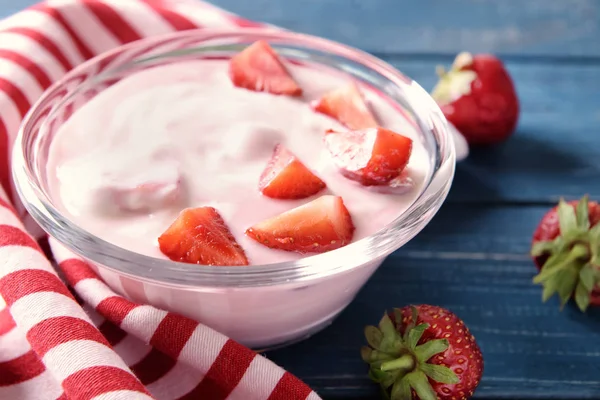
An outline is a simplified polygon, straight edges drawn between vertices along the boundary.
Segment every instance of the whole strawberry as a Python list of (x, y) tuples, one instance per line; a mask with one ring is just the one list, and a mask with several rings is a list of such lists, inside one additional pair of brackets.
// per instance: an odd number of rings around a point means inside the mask
[(531, 254), (540, 272), (534, 278), (534, 282), (543, 285), (543, 302), (558, 293), (563, 307), (573, 296), (580, 310), (585, 311), (590, 304), (596, 306), (600, 305), (600, 223), (600, 206), (596, 201), (589, 202), (586, 195), (580, 200), (567, 203), (561, 200), (557, 206), (546, 213), (540, 222), (533, 236)]
[(469, 144), (478, 145), (494, 144), (506, 140), (515, 130), (519, 114), (519, 103), (513, 82), (502, 62), (494, 56), (485, 54), (474, 55), (464, 52), (457, 56), (450, 71), (439, 70), (440, 80), (431, 94), (438, 103), (447, 119), (463, 134)]
[(370, 365), (369, 377), (381, 385), (385, 398), (393, 400), (465, 400), (472, 396), (481, 379), (483, 368), (482, 354), (475, 340), (463, 322), (453, 313), (440, 307), (425, 305), (418, 305), (396, 309), (389, 315), (385, 314), (377, 327), (369, 326), (364, 329), (369, 346), (361, 348), (362, 359)]

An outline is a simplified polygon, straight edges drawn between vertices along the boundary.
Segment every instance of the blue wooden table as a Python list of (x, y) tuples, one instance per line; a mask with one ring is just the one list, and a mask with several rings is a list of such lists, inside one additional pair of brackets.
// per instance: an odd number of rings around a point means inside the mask
[[(585, 315), (568, 305), (561, 313), (556, 300), (541, 304), (541, 289), (530, 282), (536, 270), (527, 255), (532, 232), (543, 213), (563, 196), (572, 200), (586, 193), (600, 200), (600, 0), (322, 0), (214, 0), (215, 4), (247, 17), (350, 44), (370, 52), (386, 60), (430, 90), (435, 82), (435, 65), (450, 63), (457, 51), (492, 52), (502, 56), (514, 78), (523, 108), (517, 134), (506, 144), (490, 149), (474, 149), (469, 159), (459, 164), (449, 199), (428, 227), (411, 242), (388, 258), (351, 305), (330, 328), (295, 346), (267, 353), (268, 357), (298, 375), (326, 399), (379, 399), (377, 388), (366, 377), (367, 369), (359, 357), (363, 325), (376, 323), (385, 309), (412, 303), (430, 303), (447, 307), (464, 319), (478, 340), (485, 357), (484, 377), (475, 397), (479, 399), (600, 399), (600, 310), (591, 310)], [(31, 0), (0, 0), (0, 17), (29, 4)]]

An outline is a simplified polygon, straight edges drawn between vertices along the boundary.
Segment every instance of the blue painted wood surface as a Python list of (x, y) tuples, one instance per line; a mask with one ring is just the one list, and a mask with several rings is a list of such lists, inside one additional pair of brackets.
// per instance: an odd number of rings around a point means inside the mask
[[(556, 300), (541, 304), (541, 290), (530, 282), (536, 270), (527, 255), (531, 234), (543, 213), (560, 197), (575, 198), (587, 193), (600, 200), (600, 0), (431, 0), (214, 0), (216, 4), (247, 17), (336, 40), (375, 53), (430, 90), (435, 81), (434, 67), (438, 64), (449, 64), (458, 50), (501, 53), (516, 83), (522, 105), (522, 115), (517, 133), (509, 142), (491, 149), (474, 149), (469, 159), (459, 165), (448, 201), (424, 232), (386, 261), (346, 311), (325, 331), (289, 348), (268, 352), (267, 356), (305, 380), (326, 399), (379, 399), (377, 389), (366, 377), (366, 369), (357, 352), (363, 343), (362, 326), (376, 323), (385, 309), (410, 303), (430, 303), (448, 307), (464, 319), (480, 343), (485, 359), (484, 377), (475, 397), (479, 399), (600, 399), (600, 309), (582, 314), (570, 305), (560, 312)], [(31, 0), (0, 0), (0, 17), (29, 4)]]
[(371, 52), (428, 54), (435, 53), (452, 54), (464, 50), (505, 54), (517, 54), (525, 56), (540, 55), (595, 57), (600, 55), (600, 24), (600, 5), (597, 0), (356, 0), (216, 0), (212, 2), (251, 19), (262, 20), (294, 30), (317, 35), (354, 45)]
[(378, 399), (378, 393), (365, 376), (366, 369), (356, 350), (363, 344), (362, 326), (376, 323), (384, 310), (394, 306), (415, 303), (437, 304), (449, 308), (462, 317), (475, 336), (483, 351), (485, 363), (484, 377), (475, 397), (481, 399), (511, 398), (526, 399), (600, 399), (600, 311), (594, 311), (584, 315), (574, 307), (567, 307), (560, 313), (557, 301), (541, 304), (541, 291), (530, 283), (535, 270), (527, 255), (530, 234), (546, 207), (468, 204), (445, 204), (429, 226), (411, 243), (388, 258), (351, 305), (330, 328), (308, 340), (286, 349), (271, 352), (266, 355), (295, 373), (328, 399)]

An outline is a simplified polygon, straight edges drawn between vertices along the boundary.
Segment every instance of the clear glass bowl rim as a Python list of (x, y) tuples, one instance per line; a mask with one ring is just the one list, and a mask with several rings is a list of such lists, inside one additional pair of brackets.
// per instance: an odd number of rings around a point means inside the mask
[[(198, 30), (190, 30), (138, 40), (103, 53), (77, 66), (46, 90), (29, 111), (22, 122), (14, 147), (12, 164), (13, 176), (17, 190), (27, 210), (44, 230), (51, 233), (59, 230), (64, 234), (57, 240), (75, 253), (87, 260), (136, 279), (156, 282), (164, 285), (186, 287), (242, 287), (267, 286), (280, 283), (314, 279), (350, 270), (370, 262), (381, 259), (400, 247), (418, 233), (435, 214), (447, 196), (449, 186), (437, 194), (432, 202), (425, 198), (432, 183), (441, 170), (445, 171), (447, 180), (452, 180), (455, 166), (455, 149), (448, 125), (441, 111), (429, 94), (416, 83), (385, 62), (363, 51), (324, 38), (270, 28), (250, 28), (220, 29), (207, 28)], [(208, 266), (176, 262), (152, 257), (133, 252), (102, 240), (74, 224), (55, 207), (39, 184), (34, 172), (29, 168), (25, 158), (28, 135), (32, 130), (31, 119), (36, 109), (71, 77), (113, 55), (128, 50), (171, 39), (194, 37), (209, 40), (247, 36), (275, 41), (279, 44), (291, 43), (295, 46), (323, 51), (359, 63), (401, 87), (411, 86), (411, 98), (403, 99), (410, 105), (420, 104), (411, 111), (422, 129), (423, 122), (435, 118), (440, 137), (437, 141), (437, 161), (430, 179), (420, 195), (404, 213), (375, 233), (341, 248), (326, 253), (308, 256), (301, 259), (271, 264), (240, 267), (228, 266)], [(415, 218), (424, 218), (415, 230)], [(425, 205), (425, 210), (417, 211)]]

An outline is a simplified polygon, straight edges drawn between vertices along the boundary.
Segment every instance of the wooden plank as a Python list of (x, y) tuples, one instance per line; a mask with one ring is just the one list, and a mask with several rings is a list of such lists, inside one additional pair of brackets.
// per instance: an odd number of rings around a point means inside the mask
[(537, 55), (555, 55), (600, 56), (600, 3), (596, 0), (461, 0), (421, 0), (417, 2), (390, 0), (256, 0), (252, 1), (232, 0), (213, 0), (215, 4), (252, 19), (264, 21), (290, 29), (329, 38), (374, 52), (411, 53), (454, 53), (464, 50), (479, 52), (488, 51), (506, 54)]
[[(283, 0), (213, 0), (212, 3), (251, 19), (272, 23), (286, 28), (329, 38), (374, 52), (413, 53), (454, 53), (464, 50), (478, 52), (487, 51), (505, 54), (600, 57), (600, 3), (596, 0), (455, 0), (450, 2), (445, 0), (421, 0), (417, 2), (404, 2), (396, 0), (299, 0), (295, 1)], [(36, 2), (37, 0), (0, 0), (0, 19)]]
[[(284, 0), (215, 0), (217, 4), (249, 17), (327, 37), (375, 52), (430, 89), (434, 82), (434, 64), (451, 60), (430, 54), (452, 54), (462, 50), (499, 52), (510, 56), (508, 65), (516, 81), (523, 105), (523, 115), (517, 136), (500, 148), (473, 151), (471, 158), (458, 166), (457, 177), (448, 203), (419, 237), (389, 258), (356, 299), (331, 328), (302, 343), (266, 355), (305, 380), (326, 398), (380, 398), (375, 387), (366, 378), (366, 366), (360, 361), (358, 350), (363, 343), (362, 326), (376, 322), (385, 308), (412, 303), (433, 303), (449, 307), (463, 317), (479, 340), (486, 358), (486, 370), (477, 398), (552, 398), (565, 399), (600, 398), (600, 313), (597, 309), (584, 316), (571, 306), (560, 313), (555, 300), (546, 305), (540, 304), (540, 289), (529, 283), (535, 271), (527, 256), (531, 231), (546, 208), (495, 206), (499, 202), (545, 203), (555, 201), (560, 196), (577, 197), (585, 191), (600, 199), (599, 165), (600, 91), (600, 69), (594, 58), (600, 57), (599, 1), (589, 0), (532, 0), (526, 1), (428, 0), (412, 3), (393, 0), (305, 0), (292, 2)], [(0, 18), (35, 1), (0, 1)], [(579, 56), (577, 64), (564, 57)], [(539, 62), (539, 55), (552, 62)], [(458, 202), (480, 203), (467, 205)]]
[[(507, 57), (507, 65), (515, 80), (521, 101), (522, 115), (517, 135), (504, 145), (489, 149), (476, 149), (469, 159), (458, 166), (454, 186), (448, 201), (491, 202), (507, 201), (535, 203), (556, 201), (560, 197), (576, 198), (587, 192), (596, 197), (600, 196), (600, 139), (600, 61), (570, 60), (555, 61), (551, 63), (517, 57)], [(419, 55), (394, 55), (378, 54), (430, 91), (437, 79), (433, 70), (437, 64), (450, 64), (451, 56)], [(300, 2), (289, 2), (285, 15), (300, 3), (306, 3), (306, 7), (315, 6), (312, 1)], [(486, 5), (505, 3), (488, 1), (476, 3)], [(324, 7), (331, 7), (332, 0), (324, 1)], [(376, 0), (373, 4), (385, 4), (380, 0)], [(265, 11), (267, 17), (275, 11)], [(457, 4), (463, 4), (467, 0), (460, 0)]]
[(583, 314), (570, 304), (561, 312), (554, 298), (546, 304), (541, 304), (541, 289), (531, 283), (535, 268), (527, 255), (531, 232), (546, 209), (541, 207), (508, 207), (456, 205), (445, 205), (429, 226), (411, 243), (391, 256), (375, 274), (348, 309), (326, 330), (305, 341), (284, 349), (268, 352), (267, 356), (303, 379), (327, 399), (379, 399), (377, 388), (366, 377), (367, 367), (360, 359), (359, 349), (364, 343), (362, 330), (364, 325), (376, 323), (386, 309), (407, 304), (428, 303), (448, 307), (464, 319), (481, 346), (485, 359), (484, 378), (475, 398), (563, 399), (600, 399), (600, 313), (597, 309)]
[[(581, 63), (577, 62), (545, 63), (519, 60), (513, 61), (509, 58), (506, 65), (514, 79), (520, 99), (522, 111), (517, 133), (505, 144), (491, 148), (474, 149), (468, 160), (459, 164), (450, 201), (496, 202), (501, 201), (524, 202), (556, 202), (560, 196), (576, 198), (586, 193), (600, 198), (600, 86), (600, 63)], [(434, 71), (436, 64), (450, 65), (452, 57), (399, 57), (383, 57), (397, 68), (421, 84), (425, 89), (430, 90), (437, 80)]]
[(23, 9), (39, 2), (40, 1), (34, 0), (0, 0), (0, 19), (4, 18), (13, 14)]

